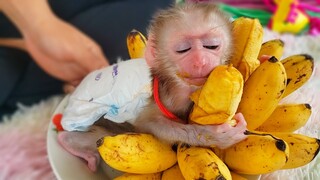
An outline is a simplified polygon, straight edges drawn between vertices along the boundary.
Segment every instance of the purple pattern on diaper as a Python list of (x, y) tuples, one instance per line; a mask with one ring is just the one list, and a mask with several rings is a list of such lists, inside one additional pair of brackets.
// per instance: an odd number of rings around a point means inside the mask
[(101, 72), (97, 74), (95, 78), (96, 81), (100, 80), (102, 73), (103, 72)]
[(118, 75), (118, 65), (117, 64), (113, 66), (113, 70), (112, 75), (114, 77)]

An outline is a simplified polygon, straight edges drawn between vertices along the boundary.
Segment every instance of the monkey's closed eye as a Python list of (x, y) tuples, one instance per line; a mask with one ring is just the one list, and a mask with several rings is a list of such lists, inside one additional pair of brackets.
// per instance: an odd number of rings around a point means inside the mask
[(180, 54), (184, 53), (190, 50), (191, 48), (192, 47), (180, 50), (175, 51)]
[(220, 46), (217, 45), (213, 46), (202, 46), (207, 49), (214, 50), (218, 48)]

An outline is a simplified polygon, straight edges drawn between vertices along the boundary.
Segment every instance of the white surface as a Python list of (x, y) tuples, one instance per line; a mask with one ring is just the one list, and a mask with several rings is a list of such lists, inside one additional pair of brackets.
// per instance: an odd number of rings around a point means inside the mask
[[(85, 162), (79, 158), (72, 155), (66, 151), (61, 147), (57, 141), (57, 133), (53, 124), (50, 122), (47, 135), (47, 148), (49, 161), (52, 168), (57, 178), (63, 180), (67, 179), (88, 180), (88, 179), (93, 180), (98, 180), (105, 179), (103, 180), (111, 179), (115, 176), (120, 173), (108, 167), (104, 167), (100, 166), (98, 172), (94, 173), (89, 170), (87, 166), (86, 162)], [(53, 114), (54, 115), (58, 113), (62, 113), (68, 100), (69, 96), (66, 96), (61, 102)]]

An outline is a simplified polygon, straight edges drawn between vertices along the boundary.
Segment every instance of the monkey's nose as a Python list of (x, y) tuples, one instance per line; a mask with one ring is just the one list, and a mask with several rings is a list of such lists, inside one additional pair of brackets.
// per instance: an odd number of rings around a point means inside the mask
[(209, 62), (207, 57), (205, 56), (199, 56), (201, 57), (196, 57), (194, 63), (194, 67), (199, 68), (201, 68), (207, 65), (208, 63)]

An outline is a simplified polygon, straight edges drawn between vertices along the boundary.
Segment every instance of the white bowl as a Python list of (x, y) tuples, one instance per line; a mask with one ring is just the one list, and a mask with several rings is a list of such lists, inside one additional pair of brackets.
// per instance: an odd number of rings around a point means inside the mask
[[(86, 162), (64, 150), (60, 145), (57, 140), (57, 133), (54, 126), (51, 120), (50, 121), (47, 134), (47, 149), (49, 161), (54, 173), (58, 179), (70, 179), (85, 180), (89, 179), (91, 180), (112, 179), (117, 176), (122, 173), (111, 168), (106, 165), (100, 165), (99, 170), (95, 173), (91, 172), (87, 166)], [(64, 110), (69, 98), (68, 94), (60, 103), (53, 114), (54, 115), (59, 113), (63, 113)], [(106, 164), (103, 161), (102, 164)]]

